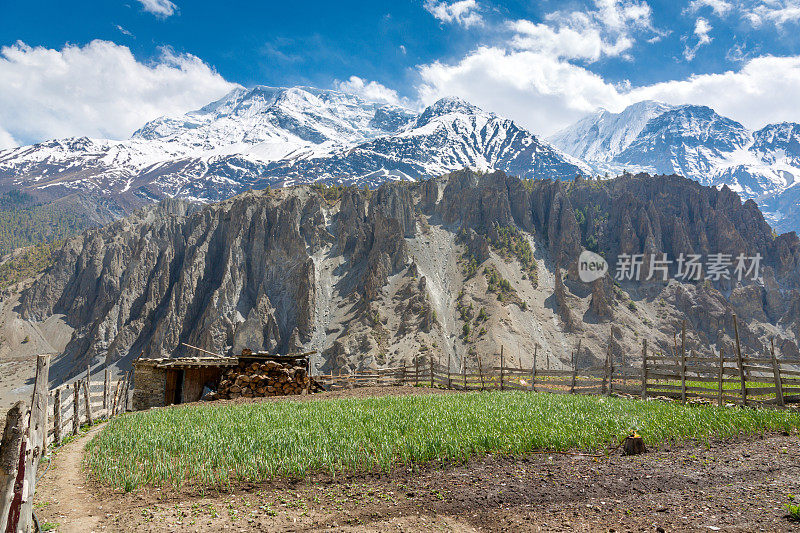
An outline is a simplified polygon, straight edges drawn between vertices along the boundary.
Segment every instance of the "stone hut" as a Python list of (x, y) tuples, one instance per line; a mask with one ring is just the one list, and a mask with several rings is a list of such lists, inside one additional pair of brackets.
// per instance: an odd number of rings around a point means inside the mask
[(152, 359), (140, 359), (134, 363), (133, 400), (133, 410), (139, 410), (198, 401), (202, 399), (210, 400), (283, 395), (310, 392), (319, 388), (308, 375), (308, 354), (290, 355), (276, 355), (263, 352), (255, 353), (245, 349), (240, 356), (191, 357)]

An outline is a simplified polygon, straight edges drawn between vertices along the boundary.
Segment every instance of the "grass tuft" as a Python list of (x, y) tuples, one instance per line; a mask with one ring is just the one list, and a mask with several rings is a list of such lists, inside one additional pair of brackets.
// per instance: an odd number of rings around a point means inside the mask
[(789, 514), (789, 518), (795, 521), (800, 522), (800, 504), (796, 504), (790, 503), (792, 504), (786, 504), (785, 507)]

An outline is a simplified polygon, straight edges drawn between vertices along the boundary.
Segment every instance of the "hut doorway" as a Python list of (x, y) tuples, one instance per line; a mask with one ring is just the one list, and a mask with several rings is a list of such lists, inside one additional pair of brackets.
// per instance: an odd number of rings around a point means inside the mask
[(168, 405), (178, 404), (182, 403), (183, 399), (184, 371), (183, 369), (168, 369), (166, 375), (166, 381), (165, 404)]

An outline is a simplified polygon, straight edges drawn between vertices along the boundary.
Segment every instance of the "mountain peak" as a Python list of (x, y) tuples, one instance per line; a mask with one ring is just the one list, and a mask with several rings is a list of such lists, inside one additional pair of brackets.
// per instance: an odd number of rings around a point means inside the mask
[(424, 109), (415, 122), (415, 127), (421, 127), (438, 118), (450, 115), (463, 115), (468, 116), (485, 115), (489, 116), (490, 114), (485, 112), (476, 106), (458, 97), (452, 96), (448, 96), (440, 99)]
[(595, 112), (586, 118), (599, 117), (607, 117), (634, 116), (644, 114), (660, 113), (676, 107), (670, 104), (655, 100), (642, 100), (633, 103), (627, 106), (619, 112), (614, 112), (602, 107)]
[(447, 96), (438, 100), (426, 108), (422, 114), (424, 115), (429, 113), (434, 116), (440, 116), (455, 113), (469, 114), (470, 115), (484, 113), (481, 109), (474, 105), (456, 96)]
[[(701, 138), (705, 140), (712, 138), (719, 142), (730, 145), (729, 149), (733, 149), (748, 142), (750, 134), (742, 124), (732, 119), (720, 115), (713, 109), (707, 106), (686, 104), (669, 109), (648, 123), (647, 130), (654, 131), (669, 129), (672, 133), (678, 135), (682, 138)], [(641, 133), (646, 134), (646, 130)]]
[(592, 161), (608, 161), (634, 141), (652, 119), (674, 109), (672, 105), (650, 100), (643, 100), (630, 105), (618, 113), (602, 109), (582, 119), (573, 125), (553, 135), (549, 140), (558, 148), (575, 157)]
[(307, 154), (319, 147), (323, 150), (354, 144), (377, 136), (396, 132), (412, 120), (414, 113), (401, 107), (367, 101), (356, 95), (333, 90), (326, 90), (307, 87), (274, 87), (259, 85), (251, 88), (238, 87), (222, 98), (199, 109), (180, 116), (162, 117), (149, 122), (133, 134), (133, 138), (140, 140), (158, 140), (171, 143), (171, 146), (197, 154), (248, 152), (247, 147), (253, 147), (252, 155), (261, 160), (281, 159), (289, 154)]

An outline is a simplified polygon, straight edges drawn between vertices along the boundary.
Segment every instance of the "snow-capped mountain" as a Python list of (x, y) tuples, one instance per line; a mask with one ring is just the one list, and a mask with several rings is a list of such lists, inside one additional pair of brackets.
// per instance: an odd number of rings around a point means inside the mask
[(620, 113), (611, 113), (603, 109), (595, 114), (588, 116), (566, 129), (553, 135), (550, 139), (552, 143), (576, 158), (593, 162), (603, 162), (610, 161), (634, 140), (641, 132), (650, 120), (673, 108), (667, 104), (650, 101), (643, 101), (630, 106)]
[(755, 199), (777, 231), (800, 230), (800, 174), (800, 125), (791, 123), (771, 124), (753, 133), (735, 120), (721, 116), (709, 107), (692, 105), (672, 106), (655, 102), (639, 102), (616, 114), (602, 111), (585, 118), (551, 137), (551, 142), (566, 153), (583, 158), (598, 173), (617, 173), (623, 170), (683, 175), (707, 185), (721, 186), (726, 185), (746, 199)]
[(389, 179), (415, 179), (421, 176), (434, 176), (466, 167), (478, 170), (502, 170), (517, 176), (564, 179), (587, 173), (591, 169), (583, 163), (559, 152), (510, 120), (482, 110), (458, 98), (443, 98), (427, 108), (409, 124), (393, 135), (380, 137), (322, 157), (309, 158), (295, 163), (279, 162), (267, 171), (272, 176), (285, 176), (296, 179), (311, 175), (328, 179), (342, 179), (347, 182), (377, 182)]
[(236, 89), (225, 97), (198, 110), (179, 117), (163, 117), (150, 122), (133, 134), (133, 139), (156, 140), (165, 141), (193, 149), (198, 154), (248, 154), (261, 161), (269, 161), (327, 153), (335, 149), (353, 145), (384, 134), (395, 132), (413, 119), (416, 114), (402, 107), (366, 102), (352, 95), (333, 91), (321, 91), (310, 87), (276, 88), (259, 86), (251, 90)]
[(179, 116), (158, 118), (144, 125), (126, 141), (79, 138), (56, 140), (0, 152), (0, 191), (18, 187), (46, 198), (56, 198), (75, 191), (88, 191), (117, 199), (122, 206), (135, 205), (167, 197), (181, 197), (207, 201), (221, 200), (251, 188), (324, 180), (341, 183), (374, 184), (387, 179), (419, 179), (466, 167), (482, 170), (498, 169), (522, 176), (566, 179), (590, 170), (587, 165), (555, 149), (514, 123), (455, 98), (444, 98), (419, 113), (398, 106), (368, 102), (352, 94), (303, 87), (275, 88), (258, 86), (252, 89), (240, 88), (198, 110)]
[(47, 202), (78, 192), (110, 200), (115, 217), (139, 205), (172, 196), (214, 202), (250, 189), (317, 181), (375, 185), (386, 180), (416, 180), (467, 167), (478, 170), (502, 170), (521, 177), (570, 179), (577, 174), (616, 174), (624, 170), (683, 175), (709, 185), (730, 187), (743, 197), (755, 199), (775, 228), (781, 231), (800, 229), (800, 124), (772, 124), (754, 132), (704, 106), (639, 102), (618, 113), (602, 111), (583, 119), (545, 142), (515, 123), (457, 98), (443, 98), (419, 113), (399, 106), (368, 102), (352, 94), (303, 87), (275, 88), (258, 86), (252, 89), (239, 88), (198, 110), (179, 116), (161, 117), (146, 124), (126, 140), (75, 138), (54, 140), (0, 152), (0, 192), (19, 188)]

